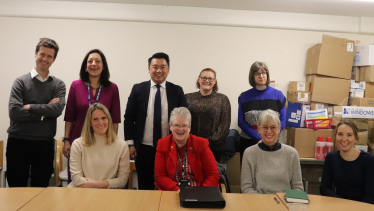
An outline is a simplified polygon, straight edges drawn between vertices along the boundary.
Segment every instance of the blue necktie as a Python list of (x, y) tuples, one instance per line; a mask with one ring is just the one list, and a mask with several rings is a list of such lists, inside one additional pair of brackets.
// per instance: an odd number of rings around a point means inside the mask
[(157, 84), (156, 87), (157, 87), (157, 91), (155, 95), (154, 106), (154, 113), (153, 132), (153, 146), (156, 147), (157, 147), (157, 141), (162, 138), (161, 121), (161, 98), (160, 89), (160, 85)]

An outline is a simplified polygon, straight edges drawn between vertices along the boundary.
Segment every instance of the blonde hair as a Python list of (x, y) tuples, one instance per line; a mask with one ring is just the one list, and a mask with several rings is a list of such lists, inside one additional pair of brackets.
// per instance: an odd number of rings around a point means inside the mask
[(270, 109), (267, 109), (261, 113), (259, 117), (258, 124), (259, 126), (272, 122), (272, 121), (278, 125), (279, 128), (281, 125), (278, 113)]
[(107, 139), (105, 144), (109, 145), (113, 143), (117, 138), (117, 136), (114, 130), (111, 116), (107, 108), (103, 105), (99, 103), (95, 103), (88, 108), (85, 120), (82, 131), (81, 136), (83, 143), (83, 145), (88, 146), (95, 144), (94, 131), (91, 124), (93, 111), (98, 110), (102, 110), (105, 114), (108, 120), (108, 128), (106, 132)]

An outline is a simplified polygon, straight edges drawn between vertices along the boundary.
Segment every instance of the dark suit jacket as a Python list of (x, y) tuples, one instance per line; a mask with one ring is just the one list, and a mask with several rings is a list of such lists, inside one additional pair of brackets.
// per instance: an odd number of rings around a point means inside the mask
[[(215, 158), (209, 147), (209, 143), (207, 139), (195, 136), (190, 133), (187, 142), (187, 157), (190, 168), (196, 178), (197, 186), (219, 186), (220, 175)], [(177, 147), (172, 134), (159, 140), (159, 142), (155, 158), (155, 186), (161, 190), (175, 191), (179, 189), (178, 183), (175, 178), (175, 174), (177, 166)]]
[[(146, 81), (141, 83), (134, 85), (128, 99), (127, 105), (124, 117), (124, 126), (125, 140), (134, 140), (134, 144), (137, 151), (143, 139), (146, 119), (150, 89), (150, 81)], [(172, 110), (176, 107), (187, 107), (187, 102), (182, 88), (179, 86), (169, 82), (166, 82), (166, 90), (168, 105), (168, 119)]]

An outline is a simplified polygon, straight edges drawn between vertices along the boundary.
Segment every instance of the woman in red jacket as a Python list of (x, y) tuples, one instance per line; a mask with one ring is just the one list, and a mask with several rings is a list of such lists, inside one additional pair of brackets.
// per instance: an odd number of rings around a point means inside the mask
[(180, 107), (175, 109), (171, 112), (170, 119), (170, 128), (172, 134), (159, 140), (157, 146), (157, 150), (155, 160), (155, 184), (158, 189), (170, 191), (178, 191), (179, 187), (178, 182), (181, 180), (189, 180), (189, 186), (219, 186), (220, 173), (219, 175), (216, 161), (209, 147), (209, 143), (207, 139), (190, 134), (191, 115), (188, 109), (184, 107)]

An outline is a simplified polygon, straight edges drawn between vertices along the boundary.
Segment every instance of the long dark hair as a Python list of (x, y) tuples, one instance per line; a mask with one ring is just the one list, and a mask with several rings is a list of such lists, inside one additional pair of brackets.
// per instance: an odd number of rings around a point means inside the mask
[(100, 84), (104, 86), (107, 86), (111, 84), (112, 82), (109, 80), (110, 76), (109, 70), (106, 59), (105, 55), (98, 49), (93, 49), (88, 52), (84, 58), (84, 59), (81, 66), (80, 73), (80, 78), (83, 82), (87, 83), (91, 82), (89, 80), (89, 74), (86, 70), (87, 66), (87, 62), (89, 55), (93, 53), (97, 53), (99, 54), (101, 58), (103, 63), (103, 67), (102, 72), (100, 78)]

